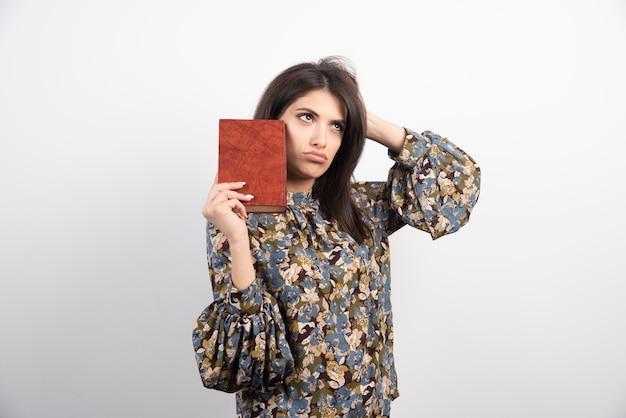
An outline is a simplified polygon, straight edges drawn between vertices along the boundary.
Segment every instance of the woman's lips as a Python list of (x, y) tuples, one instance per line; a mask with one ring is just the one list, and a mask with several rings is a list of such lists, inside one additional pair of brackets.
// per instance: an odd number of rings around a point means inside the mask
[(324, 163), (328, 160), (327, 159), (326, 155), (322, 153), (312, 151), (310, 152), (306, 152), (305, 151), (304, 156), (311, 161), (319, 163)]

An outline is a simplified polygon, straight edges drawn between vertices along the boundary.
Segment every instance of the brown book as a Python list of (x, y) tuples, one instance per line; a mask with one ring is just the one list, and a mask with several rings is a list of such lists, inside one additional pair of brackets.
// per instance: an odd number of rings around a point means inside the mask
[(219, 119), (218, 182), (228, 182), (245, 181), (246, 185), (237, 191), (246, 194), (252, 194), (255, 198), (248, 202), (243, 202), (248, 212), (281, 213), (286, 209), (286, 139), (285, 122), (278, 120)]

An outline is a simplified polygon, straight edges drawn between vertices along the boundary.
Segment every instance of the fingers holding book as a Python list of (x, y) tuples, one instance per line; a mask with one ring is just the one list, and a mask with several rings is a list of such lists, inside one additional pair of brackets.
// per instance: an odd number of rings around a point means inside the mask
[(202, 209), (202, 213), (204, 217), (215, 225), (229, 240), (240, 234), (247, 234), (247, 229), (245, 220), (247, 215), (246, 209), (242, 202), (246, 202), (252, 200), (253, 196), (249, 194), (244, 194), (237, 191), (245, 185), (245, 182), (230, 182), (226, 183), (214, 183), (210, 190), (206, 201)]

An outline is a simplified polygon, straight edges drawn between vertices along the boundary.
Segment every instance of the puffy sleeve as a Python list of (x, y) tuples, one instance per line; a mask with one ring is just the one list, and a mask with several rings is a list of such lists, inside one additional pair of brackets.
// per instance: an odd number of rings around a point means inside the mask
[(193, 344), (197, 363), (202, 381), (205, 387), (232, 393), (243, 388), (264, 392), (271, 391), (281, 384), (294, 368), (294, 361), (285, 336), (285, 326), (275, 299), (268, 293), (263, 290), (258, 280), (240, 293), (232, 286), (230, 270), (230, 255), (227, 240), (208, 222), (207, 231), (207, 255), (214, 296), (214, 301), (200, 314), (193, 332)]
[(428, 232), (433, 239), (458, 231), (468, 220), (480, 193), (480, 169), (474, 160), (462, 150), (447, 139), (429, 131), (419, 134), (407, 129), (403, 148), (397, 155), (389, 154), (396, 162), (389, 173), (388, 184), (388, 195), (391, 207), (395, 215), (404, 223)]
[(433, 239), (455, 232), (468, 222), (471, 213), (478, 199), (480, 190), (480, 168), (470, 156), (446, 138), (426, 130), (421, 135), (406, 128), (406, 135), (402, 150), (396, 154), (390, 151), (389, 155), (395, 162), (389, 173), (387, 183), (369, 184), (363, 183), (359, 184), (361, 204), (365, 204), (365, 198), (374, 209), (377, 219), (383, 220), (388, 233), (392, 233), (404, 225), (409, 225), (429, 233)]

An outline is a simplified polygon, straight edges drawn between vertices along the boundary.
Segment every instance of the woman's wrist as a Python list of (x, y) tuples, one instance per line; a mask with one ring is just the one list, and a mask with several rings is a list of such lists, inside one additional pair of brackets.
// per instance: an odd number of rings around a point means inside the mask
[(367, 111), (367, 137), (385, 146), (395, 153), (399, 153), (402, 149), (406, 135), (404, 127), (395, 124), (381, 118)]

